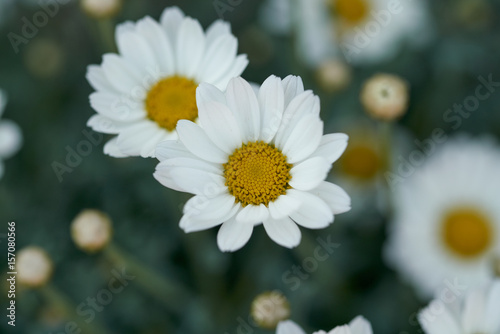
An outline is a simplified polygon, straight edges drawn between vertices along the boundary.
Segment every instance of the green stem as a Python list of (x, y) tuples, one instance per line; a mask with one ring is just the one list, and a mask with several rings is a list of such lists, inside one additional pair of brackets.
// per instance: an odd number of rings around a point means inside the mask
[(125, 266), (136, 277), (135, 280), (141, 289), (164, 304), (170, 310), (177, 313), (181, 313), (185, 305), (185, 301), (191, 297), (189, 291), (180, 283), (171, 281), (166, 277), (157, 273), (144, 265), (117, 247), (116, 245), (111, 244), (103, 250), (104, 256), (111, 262), (118, 266)]
[(88, 323), (81, 318), (76, 316), (76, 306), (64, 295), (54, 287), (48, 284), (48, 285), (41, 287), (39, 291), (47, 302), (56, 310), (60, 313), (67, 319), (75, 322), (83, 333), (104, 334), (108, 334), (108, 331), (94, 320), (92, 323)]

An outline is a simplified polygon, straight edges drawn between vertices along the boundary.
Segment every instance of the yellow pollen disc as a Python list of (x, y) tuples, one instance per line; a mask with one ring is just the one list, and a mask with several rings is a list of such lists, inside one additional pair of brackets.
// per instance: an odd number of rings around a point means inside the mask
[(450, 212), (445, 217), (443, 223), (443, 238), (448, 248), (454, 253), (459, 256), (467, 258), (471, 258), (479, 255), (486, 251), (492, 243), (493, 236), (492, 225), (488, 218), (475, 209), (461, 208)]
[(355, 25), (365, 20), (369, 13), (369, 5), (368, 0), (330, 0), (333, 13), (337, 16), (341, 18), (350, 24)]
[(291, 176), (290, 171), (293, 165), (287, 163), (287, 158), (276, 148), (272, 145), (259, 141), (245, 144), (241, 147), (235, 150), (224, 166), (225, 183), (231, 195), (244, 206), (251, 204), (256, 205), (265, 204), (266, 206), (271, 202), (275, 200), (281, 195), (285, 194), (287, 189), (290, 188), (289, 183)]
[(198, 117), (198, 112), (196, 102), (196, 91), (197, 85), (193, 80), (177, 76), (173, 76), (164, 79), (155, 84), (148, 93), (145, 103), (146, 110), (149, 118), (154, 121), (160, 126), (170, 131), (175, 130), (178, 121), (182, 119), (193, 121)]
[(348, 147), (339, 162), (342, 172), (347, 175), (364, 181), (369, 180), (375, 177), (382, 167), (382, 161), (378, 154), (374, 149), (367, 146), (351, 146), (353, 147)]

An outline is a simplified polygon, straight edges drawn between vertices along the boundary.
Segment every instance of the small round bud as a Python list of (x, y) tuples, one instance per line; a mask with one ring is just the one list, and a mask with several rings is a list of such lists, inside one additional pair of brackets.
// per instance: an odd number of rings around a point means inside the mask
[(316, 79), (319, 84), (325, 91), (333, 93), (334, 92), (339, 91), (345, 88), (350, 84), (351, 80), (351, 68), (345, 63), (341, 61), (335, 59), (331, 59), (323, 62), (316, 71)]
[(112, 235), (112, 224), (109, 216), (97, 210), (84, 210), (74, 219), (71, 225), (71, 235), (73, 240), (78, 247), (83, 250), (90, 253), (98, 251), (108, 245)]
[(54, 40), (43, 38), (32, 41), (26, 48), (24, 59), (25, 64), (28, 70), (34, 75), (41, 78), (49, 78), (58, 75), (64, 67), (65, 59), (65, 53), (62, 47)]
[(377, 119), (389, 121), (394, 120), (400, 117), (406, 112), (408, 107), (409, 93), (408, 84), (398, 76), (386, 74), (377, 74), (365, 82), (361, 94), (361, 101), (367, 113)]
[(36, 288), (45, 285), (49, 280), (53, 271), (53, 264), (47, 253), (42, 248), (31, 246), (20, 250), (17, 254), (16, 268), (17, 270), (17, 279), (19, 283), (31, 288)]
[(290, 306), (288, 301), (284, 295), (277, 291), (272, 291), (263, 293), (257, 296), (252, 303), (251, 308), (251, 316), (259, 327), (266, 329), (275, 329), (279, 322), (283, 321), (289, 318), (290, 314)]
[(97, 19), (102, 19), (109, 18), (114, 16), (121, 10), (122, 4), (122, 0), (81, 0), (81, 5), (83, 10), (90, 16)]

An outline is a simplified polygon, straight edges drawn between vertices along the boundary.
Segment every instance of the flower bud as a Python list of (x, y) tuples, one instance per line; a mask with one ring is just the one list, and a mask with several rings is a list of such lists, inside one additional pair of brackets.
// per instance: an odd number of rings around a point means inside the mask
[(23, 249), (18, 252), (16, 261), (17, 279), (19, 283), (28, 287), (33, 288), (41, 287), (47, 283), (51, 277), (53, 270), (53, 265), (52, 261), (48, 255), (42, 248), (31, 246)]
[(105, 214), (97, 210), (84, 210), (74, 219), (71, 225), (71, 235), (73, 240), (78, 247), (83, 250), (90, 253), (96, 252), (108, 245), (112, 235), (112, 226), (111, 219)]
[(90, 16), (97, 19), (102, 19), (109, 18), (114, 16), (121, 10), (122, 4), (122, 0), (81, 0), (81, 5), (83, 10)]
[(374, 118), (387, 121), (392, 121), (402, 116), (406, 112), (408, 107), (409, 93), (408, 85), (404, 80), (397, 76), (388, 74), (377, 74), (365, 82), (361, 94), (361, 101), (367, 113)]
[(290, 306), (288, 301), (284, 295), (277, 291), (272, 291), (263, 293), (257, 296), (252, 303), (251, 308), (251, 316), (259, 327), (266, 329), (275, 329), (278, 323), (289, 318), (290, 314)]
[(316, 71), (316, 79), (320, 86), (327, 92), (334, 92), (339, 91), (345, 88), (350, 84), (351, 80), (351, 68), (345, 63), (341, 61), (335, 59), (331, 59), (323, 62)]

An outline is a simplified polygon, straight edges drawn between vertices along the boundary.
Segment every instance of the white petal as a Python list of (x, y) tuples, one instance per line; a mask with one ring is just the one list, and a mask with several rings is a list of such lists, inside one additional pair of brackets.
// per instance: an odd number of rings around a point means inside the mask
[(198, 106), (208, 102), (218, 102), (226, 105), (226, 99), (224, 93), (215, 86), (207, 83), (201, 83), (196, 90), (196, 101)]
[(267, 234), (273, 241), (280, 245), (284, 247), (291, 248), (296, 247), (300, 243), (301, 237), (301, 233), (298, 227), (289, 217), (278, 220), (270, 219), (264, 221), (263, 224)]
[(243, 141), (241, 132), (238, 124), (233, 114), (226, 105), (216, 102), (208, 102), (199, 106), (199, 122), (201, 126), (210, 139), (221, 149), (228, 154), (232, 154), (234, 150), (242, 145)]
[(155, 77), (158, 79), (172, 75), (175, 71), (175, 58), (171, 41), (169, 39), (167, 34), (157, 22), (148, 16), (137, 22), (137, 31), (147, 42), (155, 56), (156, 62), (158, 65), (158, 73)]
[[(484, 325), (483, 321), (485, 313), (486, 299), (483, 291), (479, 289), (477, 290), (473, 290), (465, 296), (464, 304), (464, 308), (462, 314), (462, 327), (466, 333), (478, 333), (482, 332), (482, 328)], [(500, 316), (500, 313), (496, 314)]]
[(214, 174), (221, 175), (222, 174), (222, 170), (219, 166), (214, 164), (197, 158), (185, 157), (176, 157), (165, 160), (158, 165), (157, 170), (158, 171), (165, 169), (171, 169), (175, 167), (190, 169), (195, 169), (206, 172)]
[(94, 131), (103, 133), (108, 134), (116, 134), (125, 129), (129, 127), (133, 123), (127, 123), (114, 120), (98, 114), (91, 116), (87, 123), (87, 126), (91, 127)]
[(281, 219), (286, 217), (290, 215), (294, 211), (295, 211), (300, 207), (301, 203), (298, 199), (289, 196), (286, 194), (278, 197), (276, 200), (269, 203), (269, 210), (270, 214), (273, 219)]
[(239, 207), (234, 201), (234, 197), (228, 194), (222, 194), (213, 198), (208, 198), (200, 196), (196, 196), (188, 201), (184, 209), (185, 215), (181, 218), (180, 226), (184, 231), (188, 233), (207, 229), (219, 225), (234, 216), (235, 212)]
[(227, 105), (232, 112), (239, 125), (239, 127), (242, 131), (243, 142), (255, 141), (259, 138), (260, 130), (260, 117), (259, 104), (256, 96), (252, 88), (249, 83), (240, 77), (231, 80), (228, 85), (226, 95)]
[(88, 81), (93, 88), (98, 91), (102, 91), (110, 93), (116, 93), (118, 92), (110, 83), (101, 67), (96, 65), (90, 65), (87, 69), (86, 77)]
[(143, 89), (141, 82), (144, 76), (137, 69), (136, 67), (127, 62), (122, 58), (115, 54), (105, 54), (103, 57), (103, 62), (101, 66), (105, 74), (107, 79), (115, 89), (128, 95), (132, 94), (134, 89)]
[(352, 334), (348, 326), (346, 325), (342, 325), (344, 326), (339, 326), (334, 328), (333, 330), (328, 333), (330, 334)]
[[(153, 139), (159, 140), (162, 134), (165, 130), (160, 129), (156, 124), (148, 120), (144, 120), (133, 125), (121, 132), (118, 136), (117, 143), (121, 151), (125, 154), (137, 156), (140, 155), (143, 157), (153, 157), (154, 151), (154, 147), (158, 142), (152, 144)], [(142, 151), (147, 147), (147, 152)]]
[(217, 20), (214, 22), (207, 28), (206, 33), (206, 39), (207, 45), (211, 45), (218, 37), (231, 34), (231, 29), (230, 24), (221, 20)]
[(292, 168), (290, 172), (292, 177), (289, 183), (291, 187), (299, 190), (308, 191), (313, 189), (317, 187), (322, 182), (326, 179), (329, 170), (331, 166), (325, 158), (319, 157), (315, 157), (306, 160), (297, 165)]
[(179, 28), (185, 16), (183, 12), (176, 6), (172, 6), (174, 7), (169, 7), (164, 10), (161, 16), (160, 21), (168, 36), (168, 38), (172, 46), (176, 45), (177, 41), (177, 36)]
[(261, 139), (266, 142), (269, 143), (274, 137), (279, 128), (284, 110), (284, 92), (281, 79), (275, 76), (271, 76), (267, 79), (266, 79), (260, 88), (258, 96), (261, 118)]
[(498, 316), (500, 313), (500, 279), (496, 278), (492, 283), (489, 291), (488, 292), (488, 299), (485, 316), (486, 322), (484, 326), (487, 332), (494, 333), (495, 331), (499, 332), (500, 328), (500, 317)]
[(140, 109), (136, 101), (124, 99), (117, 95), (101, 92), (93, 92), (89, 98), (91, 107), (97, 112), (108, 118), (118, 121), (136, 121), (144, 118), (146, 114), (144, 109)]
[(290, 134), (289, 138), (283, 138), (286, 140), (282, 149), (282, 153), (287, 156), (287, 162), (294, 164), (303, 160), (310, 156), (319, 146), (323, 133), (323, 123), (316, 115), (305, 115), (298, 123)]
[(330, 134), (324, 135), (321, 139), (319, 146), (312, 156), (320, 156), (324, 157), (332, 164), (343, 154), (347, 146), (348, 140), (348, 135), (341, 133)]
[(444, 333), (451, 334), (463, 334), (457, 323), (455, 319), (446, 308), (443, 302), (439, 300), (434, 300), (436, 301), (431, 302), (429, 306), (421, 312), (418, 316), (419, 321), (422, 327), (427, 334), (440, 334)]
[(318, 229), (325, 228), (333, 222), (334, 218), (333, 213), (325, 202), (318, 197), (310, 193), (290, 189), (287, 195), (301, 202), (300, 208), (290, 214), (290, 217), (298, 224), (307, 228), (314, 229)]
[(218, 232), (217, 241), (219, 248), (222, 252), (233, 252), (240, 249), (247, 243), (250, 238), (252, 234), (254, 225), (248, 224), (239, 223), (233, 218), (223, 223), (221, 227)]
[(261, 223), (268, 218), (269, 214), (269, 209), (263, 204), (257, 205), (259, 206), (253, 205), (248, 205), (240, 210), (240, 211), (236, 217), (236, 221), (239, 223), (257, 225), (255, 224)]
[(196, 77), (198, 82), (214, 82), (230, 69), (231, 66), (235, 60), (237, 51), (237, 41), (235, 37), (230, 35), (220, 37), (209, 46), (205, 53), (199, 70)]
[(18, 152), (21, 147), (23, 139), (22, 138), (22, 133), (20, 127), (15, 123), (9, 120), (5, 120), (0, 123), (0, 160), (8, 158)]
[(233, 78), (240, 76), (243, 72), (248, 64), (248, 60), (246, 55), (238, 55), (227, 72), (221, 75), (221, 77), (216, 80), (213, 84), (223, 91), (225, 91), (229, 81)]
[(176, 128), (181, 141), (190, 152), (199, 157), (205, 160), (216, 163), (226, 163), (229, 156), (216, 146), (200, 126), (192, 122), (185, 120), (180, 120), (178, 123)]
[(284, 113), (282, 119), (280, 126), (276, 135), (275, 142), (278, 147), (283, 147), (290, 135), (293, 130), (297, 124), (304, 116), (308, 114), (319, 115), (319, 108), (317, 105), (317, 96), (314, 96), (311, 91), (307, 91), (294, 98), (286, 108)]
[(276, 334), (306, 334), (304, 330), (297, 325), (297, 324), (290, 320), (286, 320), (279, 323), (276, 330)]
[(189, 151), (187, 149), (180, 141), (166, 140), (158, 144), (155, 154), (157, 159), (161, 161), (168, 159), (180, 157), (195, 158), (196, 156)]
[(185, 18), (182, 22), (179, 28), (176, 50), (177, 70), (178, 73), (189, 78), (193, 78), (202, 60), (205, 48), (205, 36), (202, 28), (199, 22), (191, 18)]
[(283, 79), (282, 83), (284, 91), (284, 96), (285, 108), (287, 107), (292, 100), (293, 99), (304, 92), (304, 88), (303, 83), (301, 77), (297, 76), (290, 75)]
[(117, 144), (117, 137), (113, 137), (115, 138), (110, 139), (104, 146), (103, 150), (104, 154), (117, 158), (124, 158), (129, 156), (125, 154), (119, 149), (119, 148)]
[(328, 182), (323, 182), (318, 186), (310, 192), (320, 197), (330, 208), (334, 214), (340, 214), (349, 211), (351, 208), (351, 200), (349, 195), (340, 187), (332, 183)]
[(154, 69), (157, 65), (154, 53), (148, 44), (139, 34), (134, 31), (126, 31), (117, 35), (117, 44), (119, 52), (123, 58), (127, 60), (132, 64), (134, 64), (137, 68)]
[[(215, 195), (225, 191), (224, 181), (225, 182), (224, 177), (215, 173), (210, 173), (199, 169), (189, 168), (164, 168), (160, 166), (167, 161), (161, 162), (157, 167), (157, 172), (161, 177), (161, 175), (169, 177), (174, 180), (176, 186), (176, 190), (181, 189), (180, 191), (198, 195), (208, 196), (209, 193)], [(165, 183), (164, 185), (168, 187)]]
[(352, 320), (349, 324), (350, 329), (352, 334), (373, 334), (373, 331), (370, 322), (368, 322), (365, 318), (361, 316), (358, 316)]

